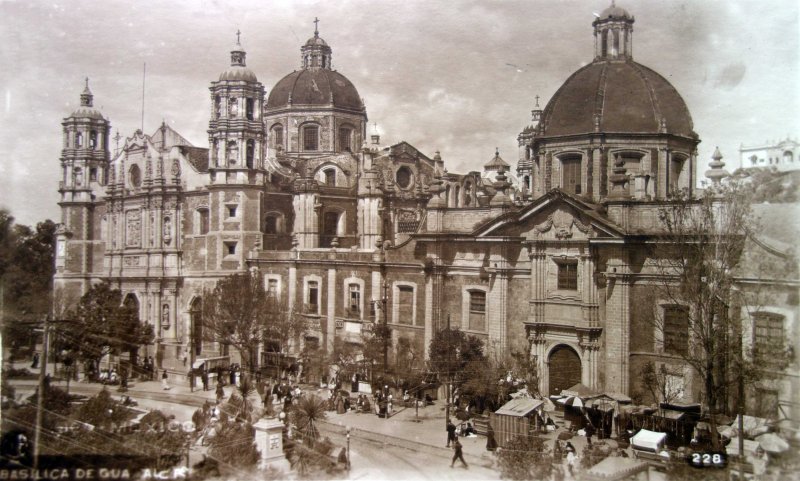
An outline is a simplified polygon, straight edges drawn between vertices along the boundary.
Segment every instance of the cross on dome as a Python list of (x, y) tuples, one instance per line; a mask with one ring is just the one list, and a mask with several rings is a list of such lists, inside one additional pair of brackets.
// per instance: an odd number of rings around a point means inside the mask
[(315, 23), (315, 29), (314, 33), (315, 37), (318, 37), (319, 35), (318, 26), (319, 20), (315, 15), (315, 19), (313, 23)]
[(241, 45), (240, 42), (240, 35), (241, 33), (239, 29), (237, 29), (236, 35), (236, 39), (237, 45)]

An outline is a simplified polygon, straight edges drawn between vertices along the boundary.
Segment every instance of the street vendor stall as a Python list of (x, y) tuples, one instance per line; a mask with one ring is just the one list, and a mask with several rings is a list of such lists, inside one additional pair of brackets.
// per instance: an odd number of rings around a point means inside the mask
[(642, 451), (652, 453), (658, 453), (663, 450), (667, 435), (666, 433), (642, 429), (631, 438), (631, 447), (636, 451)]
[(494, 432), (494, 435), (499, 447), (505, 448), (511, 440), (518, 436), (531, 434), (531, 431), (538, 428), (543, 425), (543, 413), (544, 401), (536, 399), (524, 397), (519, 397), (508, 402), (496, 411), (490, 414), (489, 422)]

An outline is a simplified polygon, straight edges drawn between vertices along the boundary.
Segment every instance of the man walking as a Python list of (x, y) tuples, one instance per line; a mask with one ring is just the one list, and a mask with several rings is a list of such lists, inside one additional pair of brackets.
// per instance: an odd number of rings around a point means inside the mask
[(450, 443), (456, 441), (457, 441), (456, 432), (456, 427), (449, 418), (446, 425), (447, 437), (447, 443), (446, 447), (450, 447)]
[(466, 469), (468, 469), (468, 466), (463, 457), (462, 446), (458, 439), (454, 437), (454, 455), (451, 462), (451, 469), (456, 461), (456, 459), (460, 459)]

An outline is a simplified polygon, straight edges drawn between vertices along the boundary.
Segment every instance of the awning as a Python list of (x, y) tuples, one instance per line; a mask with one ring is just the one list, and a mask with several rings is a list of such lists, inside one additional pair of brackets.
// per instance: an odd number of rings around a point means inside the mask
[(781, 453), (787, 451), (790, 446), (786, 441), (774, 433), (767, 433), (756, 437), (756, 440), (764, 450), (770, 453)]
[(561, 391), (561, 396), (577, 396), (583, 398), (597, 397), (599, 394), (581, 383), (577, 383), (569, 388)]
[(661, 450), (667, 435), (667, 433), (650, 431), (645, 429), (642, 429), (631, 438), (632, 448), (656, 453)]
[(683, 419), (687, 413), (670, 409), (661, 409), (655, 414), (663, 418), (677, 421)]
[(544, 401), (531, 398), (519, 397), (508, 402), (496, 411), (495, 412), (496, 415), (506, 415), (518, 417), (524, 417), (529, 415), (536, 410), (541, 409), (544, 404)]

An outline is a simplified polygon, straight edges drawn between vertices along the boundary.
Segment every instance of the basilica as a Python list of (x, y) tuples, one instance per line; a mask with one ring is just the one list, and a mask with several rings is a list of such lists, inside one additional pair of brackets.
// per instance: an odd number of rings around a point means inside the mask
[[(632, 395), (643, 362), (668, 366), (688, 399), (697, 398), (690, 372), (680, 369), (680, 355), (688, 343), (686, 312), (655, 295), (654, 243), (660, 232), (658, 210), (676, 189), (693, 189), (696, 183), (698, 137), (685, 101), (666, 78), (633, 59), (633, 15), (614, 4), (602, 12), (585, 31), (586, 42), (594, 42), (594, 58), (570, 76), (517, 136), (519, 148), (515, 170), (498, 154), (487, 160), (482, 172), (450, 173), (438, 152), (424, 153), (404, 141), (387, 147), (368, 131), (366, 106), (352, 81), (332, 68), (332, 48), (316, 31), (301, 47), (302, 64), (268, 89), (247, 66), (245, 50), (237, 42), (230, 55), (230, 64), (209, 86), (207, 146), (194, 146), (164, 123), (152, 135), (136, 130), (116, 153), (109, 147), (110, 120), (95, 108), (88, 81), (79, 108), (63, 121), (62, 179), (59, 184), (62, 224), (57, 237), (56, 299), (75, 301), (94, 283), (104, 280), (119, 288), (156, 332), (155, 354), (159, 367), (177, 373), (237, 354), (223, 352), (217, 343), (203, 342), (202, 295), (224, 276), (250, 270), (263, 277), (265, 288), (313, 326), (299, 344), (315, 344), (330, 352), (336, 339), (359, 347), (378, 322), (391, 326), (391, 356), (411, 356), (422, 361), (435, 331), (451, 325), (483, 340), (488, 353), (527, 352), (539, 364), (541, 392), (555, 394), (577, 383), (602, 391)], [(649, 321), (654, 315), (666, 320), (663, 333)]]

